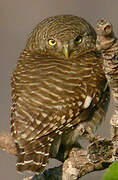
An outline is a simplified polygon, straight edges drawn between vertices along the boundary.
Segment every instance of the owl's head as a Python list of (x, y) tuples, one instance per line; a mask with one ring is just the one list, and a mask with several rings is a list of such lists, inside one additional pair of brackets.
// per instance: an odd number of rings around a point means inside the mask
[(58, 16), (50, 17), (44, 20), (37, 25), (35, 29), (31, 33), (27, 43), (26, 48), (32, 52), (38, 52), (52, 57), (61, 58), (65, 59), (72, 58), (79, 56), (95, 49), (96, 34), (92, 26), (86, 21), (82, 18), (76, 16), (70, 15), (60, 15)]

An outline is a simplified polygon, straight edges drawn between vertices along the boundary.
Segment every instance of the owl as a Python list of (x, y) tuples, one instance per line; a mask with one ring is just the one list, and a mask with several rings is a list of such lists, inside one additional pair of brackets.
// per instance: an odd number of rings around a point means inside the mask
[(19, 58), (16, 67), (13, 72), (11, 85), (12, 87), (12, 97), (11, 120), (11, 133), (15, 142), (17, 150), (17, 161), (16, 166), (18, 171), (23, 171), (28, 170), (37, 173), (43, 172), (47, 164), (50, 157), (59, 157), (62, 151), (64, 152), (64, 161), (72, 147), (76, 146), (78, 141), (80, 134), (78, 129), (82, 130), (82, 126), (87, 131), (89, 135), (94, 134), (96, 129), (105, 117), (109, 101), (109, 89), (107, 86), (107, 82), (102, 67), (102, 60), (101, 55), (97, 53), (95, 44), (96, 42), (96, 34), (92, 26), (84, 19), (73, 15), (57, 15), (59, 16), (50, 17), (45, 19), (38, 24), (31, 33), (27, 41), (26, 45)]

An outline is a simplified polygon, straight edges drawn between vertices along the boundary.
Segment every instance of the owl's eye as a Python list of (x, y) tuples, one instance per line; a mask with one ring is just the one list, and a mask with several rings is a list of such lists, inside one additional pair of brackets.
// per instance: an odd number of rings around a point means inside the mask
[(82, 35), (81, 37), (80, 35), (76, 37), (74, 41), (75, 41), (76, 44), (80, 44), (82, 41)]
[(54, 39), (50, 39), (48, 42), (50, 46), (55, 46), (56, 45), (56, 41)]

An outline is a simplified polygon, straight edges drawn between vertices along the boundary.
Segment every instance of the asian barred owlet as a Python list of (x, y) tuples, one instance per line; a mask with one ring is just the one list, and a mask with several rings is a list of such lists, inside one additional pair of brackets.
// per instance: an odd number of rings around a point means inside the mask
[(39, 23), (32, 32), (26, 44), (26, 46), (20, 56), (12, 77), (12, 99), (11, 122), (11, 132), (16, 144), (17, 152), (17, 170), (21, 171), (28, 170), (39, 173), (43, 172), (48, 161), (49, 157), (55, 157), (61, 151), (61, 147), (66, 153), (68, 151), (77, 143), (79, 134), (77, 130), (78, 126), (84, 123), (86, 127), (90, 129), (94, 132), (96, 128), (100, 123), (104, 117), (107, 110), (109, 99), (109, 89), (107, 85), (104, 73), (102, 69), (102, 59), (95, 49), (96, 35), (94, 30), (90, 24), (83, 19), (79, 17), (71, 15), (61, 15), (48, 18)]

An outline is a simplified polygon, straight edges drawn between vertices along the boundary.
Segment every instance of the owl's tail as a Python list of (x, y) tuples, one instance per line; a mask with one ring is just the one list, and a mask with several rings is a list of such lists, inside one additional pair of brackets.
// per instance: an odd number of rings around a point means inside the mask
[(24, 149), (19, 148), (18, 154), (17, 159), (18, 157), (16, 165), (18, 171), (22, 172), (23, 171), (31, 171), (36, 173), (40, 173), (39, 174), (43, 172), (48, 162), (49, 157), (49, 153), (51, 144), (50, 143), (46, 144), (43, 143), (47, 141), (47, 137), (41, 138), (40, 141), (36, 140), (26, 145)]

